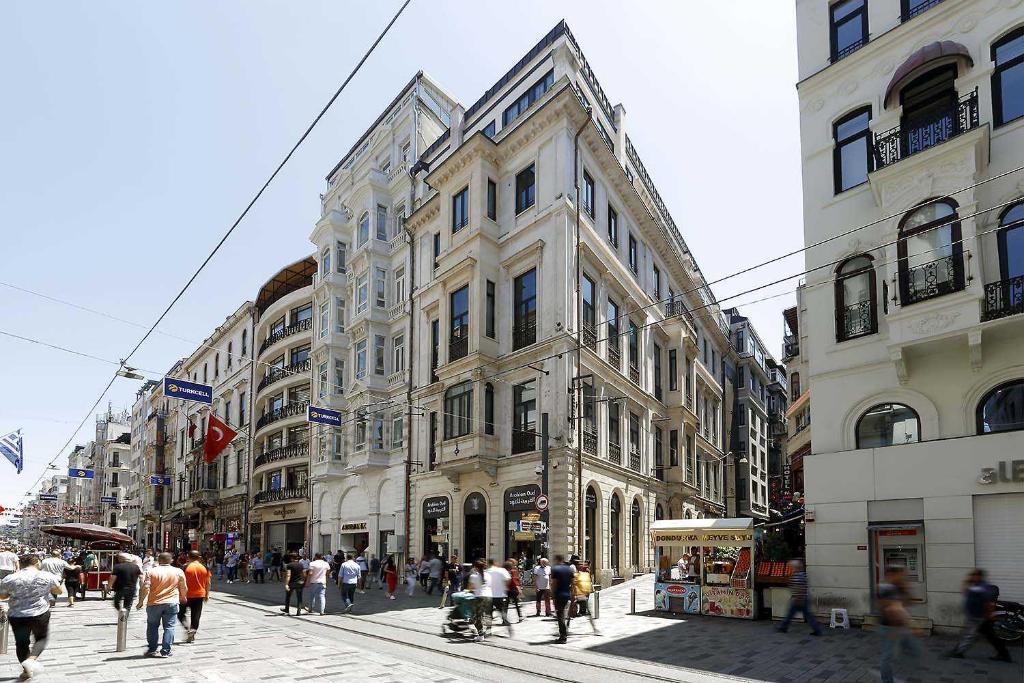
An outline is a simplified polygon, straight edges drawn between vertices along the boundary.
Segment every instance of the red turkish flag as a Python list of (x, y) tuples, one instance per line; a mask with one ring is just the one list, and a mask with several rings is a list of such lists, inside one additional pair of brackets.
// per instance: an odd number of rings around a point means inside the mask
[(238, 433), (214, 415), (210, 414), (204, 445), (204, 459), (206, 463), (211, 463), (227, 446), (236, 435)]

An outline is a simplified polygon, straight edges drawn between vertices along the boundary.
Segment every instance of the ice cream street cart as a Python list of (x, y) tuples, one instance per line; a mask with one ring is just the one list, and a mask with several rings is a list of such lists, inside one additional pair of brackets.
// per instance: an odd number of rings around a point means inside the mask
[(755, 551), (753, 519), (747, 518), (727, 519), (683, 519), (654, 521), (651, 530), (657, 570), (655, 581), (655, 610), (679, 614), (695, 614), (752, 619), (756, 614), (754, 583)]

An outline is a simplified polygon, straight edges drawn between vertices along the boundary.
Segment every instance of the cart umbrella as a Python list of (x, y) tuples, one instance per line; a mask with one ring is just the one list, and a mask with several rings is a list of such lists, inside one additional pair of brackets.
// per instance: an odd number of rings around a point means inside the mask
[(112, 541), (120, 544), (127, 545), (134, 543), (134, 539), (127, 535), (110, 528), (99, 525), (80, 523), (68, 523), (45, 526), (40, 529), (47, 534), (82, 541)]

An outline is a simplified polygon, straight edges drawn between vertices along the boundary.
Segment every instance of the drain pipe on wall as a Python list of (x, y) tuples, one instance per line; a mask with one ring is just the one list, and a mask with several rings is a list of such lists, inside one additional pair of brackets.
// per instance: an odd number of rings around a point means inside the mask
[(586, 104), (587, 118), (574, 135), (574, 171), (575, 207), (575, 297), (574, 303), (576, 343), (576, 371), (570, 388), (574, 401), (577, 401), (576, 420), (574, 425), (576, 441), (577, 480), (576, 503), (576, 528), (575, 539), (576, 553), (589, 562), (593, 562), (594, 558), (585, 557), (586, 543), (583, 542), (583, 508), (584, 502), (582, 450), (582, 404), (576, 397), (581, 396), (580, 388), (582, 344), (581, 330), (582, 320), (580, 301), (581, 256), (580, 243), (580, 203), (579, 138), (592, 118), (592, 108)]

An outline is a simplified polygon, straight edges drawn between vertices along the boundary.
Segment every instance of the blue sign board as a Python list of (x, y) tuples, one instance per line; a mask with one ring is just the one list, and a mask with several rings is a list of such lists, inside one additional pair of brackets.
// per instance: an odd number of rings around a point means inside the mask
[(341, 426), (342, 422), (341, 412), (313, 406), (307, 406), (307, 421), (311, 423), (318, 423), (333, 426)]
[(100, 499), (101, 503), (117, 503), (117, 498), (113, 496), (102, 496)]
[(167, 475), (151, 475), (150, 480), (151, 485), (158, 486), (172, 486), (172, 480), (171, 476)]
[(164, 380), (164, 395), (171, 398), (176, 398), (208, 404), (212, 404), (212, 386), (190, 382), (184, 380), (165, 377)]
[(42, 494), (42, 493), (37, 496), (40, 501), (58, 501), (58, 494)]
[(94, 475), (94, 471), (90, 469), (76, 469), (72, 468), (68, 470), (68, 476), (74, 478), (81, 478), (92, 479)]

